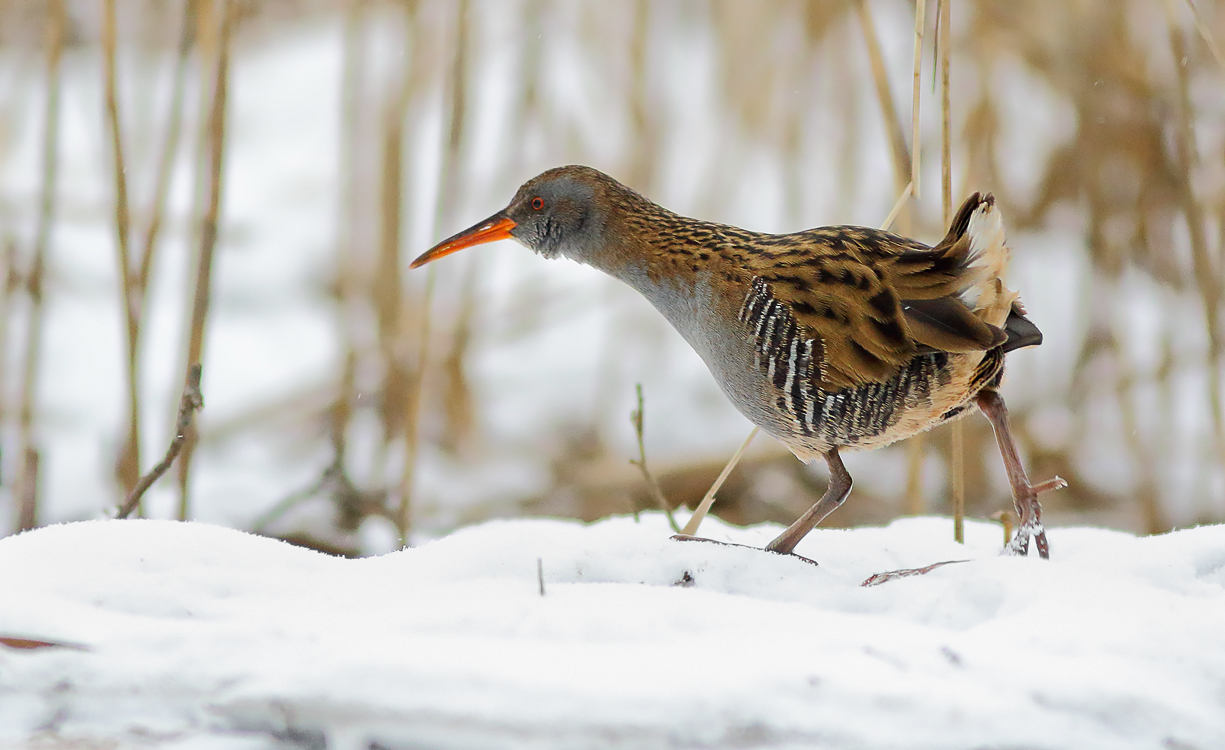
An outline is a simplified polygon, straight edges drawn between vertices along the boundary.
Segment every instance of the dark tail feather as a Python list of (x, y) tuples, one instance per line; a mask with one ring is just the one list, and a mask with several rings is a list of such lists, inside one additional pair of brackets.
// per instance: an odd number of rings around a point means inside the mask
[(995, 200), (993, 195), (989, 193), (985, 195), (975, 192), (966, 199), (955, 215), (945, 237), (934, 247), (941, 248), (949, 248), (956, 244), (968, 230), (970, 220), (981, 204), (994, 205)]
[(1040, 345), (1044, 339), (1040, 330), (1029, 320), (1025, 316), (1014, 303), (1004, 326), (1004, 333), (1008, 336), (1002, 347), (1005, 353), (1024, 347)]

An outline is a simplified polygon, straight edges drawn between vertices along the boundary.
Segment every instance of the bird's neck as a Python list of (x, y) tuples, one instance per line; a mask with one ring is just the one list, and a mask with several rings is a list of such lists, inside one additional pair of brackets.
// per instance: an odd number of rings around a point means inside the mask
[(605, 220), (600, 243), (577, 253), (564, 252), (568, 257), (592, 266), (623, 282), (644, 296), (701, 355), (707, 351), (707, 342), (703, 338), (701, 321), (710, 313), (717, 267), (721, 260), (719, 226), (686, 218), (651, 204), (631, 213), (614, 213)]
[(680, 216), (634, 193), (627, 191), (609, 202), (609, 210), (599, 218), (599, 223), (588, 242), (563, 251), (567, 257), (592, 266), (626, 283), (653, 301), (657, 289), (666, 289), (669, 294), (691, 291), (698, 275), (711, 257), (711, 249), (694, 240), (693, 229), (707, 223)]

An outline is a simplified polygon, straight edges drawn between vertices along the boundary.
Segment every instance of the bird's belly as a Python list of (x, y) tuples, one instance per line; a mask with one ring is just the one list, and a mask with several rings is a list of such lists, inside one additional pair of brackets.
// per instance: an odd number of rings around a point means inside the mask
[(798, 457), (808, 462), (835, 447), (854, 450), (875, 448), (909, 437), (963, 414), (966, 405), (984, 384), (983, 377), (995, 377), (1002, 366), (1002, 356), (984, 362), (983, 353), (961, 354), (931, 353), (917, 356), (889, 379), (832, 392), (821, 389), (818, 364), (810, 360), (820, 352), (820, 345), (805, 349), (802, 341), (781, 351), (756, 351), (753, 331), (727, 323), (737, 318), (728, 314), (703, 278), (691, 289), (668, 287), (639, 288), (704, 361), (721, 389), (741, 414), (788, 447)]
[(784, 444), (802, 460), (809, 461), (835, 448), (861, 450), (880, 447), (914, 435), (965, 413), (967, 404), (984, 384), (984, 370), (978, 365), (987, 363), (988, 376), (995, 376), (998, 365), (984, 362), (983, 353), (963, 354), (931, 353), (917, 356), (887, 380), (834, 391), (822, 390), (815, 367), (806, 372), (792, 372), (803, 359), (790, 350), (773, 365), (757, 356), (742, 336), (709, 337), (696, 347), (726, 395), (743, 415)]

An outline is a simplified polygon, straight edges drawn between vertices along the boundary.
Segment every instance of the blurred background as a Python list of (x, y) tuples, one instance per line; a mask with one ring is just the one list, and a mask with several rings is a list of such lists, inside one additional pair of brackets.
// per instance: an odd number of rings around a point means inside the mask
[[(830, 224), (880, 225), (911, 179), (915, 91), (920, 105), (918, 196), (907, 201), (894, 229), (932, 243), (944, 235), (942, 121), (948, 116), (952, 200), (991, 190), (1002, 207), (1014, 256), (1010, 279), (1046, 336), (1043, 346), (1011, 354), (1004, 392), (1032, 479), (1061, 475), (1071, 487), (1043, 498), (1049, 525), (1094, 524), (1145, 533), (1225, 519), (1225, 324), (1225, 64), (1214, 40), (1225, 39), (1225, 8), (1205, 0), (1027, 3), (1004, 0), (898, 0), (599, 2), (592, 0), (0, 0), (0, 535), (48, 523), (107, 516), (169, 446), (188, 361), (202, 361), (205, 408), (178, 464), (144, 496), (144, 515), (222, 523), (342, 554), (374, 554), (492, 517), (542, 515), (589, 519), (658, 509), (639, 468), (635, 385), (643, 386), (642, 444), (668, 504), (694, 506), (750, 430), (691, 351), (641, 297), (594, 271), (568, 262), (546, 262), (511, 242), (479, 247), (410, 273), (406, 264), (436, 241), (502, 208), (520, 183), (551, 166), (585, 162), (684, 214), (774, 233)], [(964, 419), (964, 465), (953, 471), (950, 429), (846, 460), (857, 487), (831, 524), (883, 523), (902, 514), (949, 513), (953, 484), (963, 480), (969, 517), (992, 518), (1012, 503), (987, 421)], [(759, 436), (720, 493), (714, 512), (732, 523), (790, 522), (825, 490), (824, 466), (805, 467), (769, 437)], [(951, 74), (947, 109), (939, 87), (942, 60)], [(916, 14), (922, 38), (916, 85)], [(936, 33), (946, 1), (950, 26)]]

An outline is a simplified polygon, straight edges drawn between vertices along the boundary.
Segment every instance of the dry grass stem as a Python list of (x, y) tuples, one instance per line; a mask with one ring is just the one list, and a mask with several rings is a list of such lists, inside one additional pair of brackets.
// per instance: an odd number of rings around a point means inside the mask
[[(916, 201), (920, 197), (921, 153), (921, 66), (925, 25), (925, 10), (927, 0), (915, 0), (915, 15), (914, 51), (912, 71), (912, 133), (911, 156), (911, 192)], [(917, 435), (907, 440), (907, 477), (905, 505), (905, 513), (916, 516), (923, 511), (922, 484), (922, 464), (924, 453), (924, 435)], [(909, 235), (911, 227), (908, 221), (902, 232)]]
[(112, 154), (115, 192), (115, 222), (118, 256), (118, 268), (121, 284), (123, 313), (126, 326), (126, 378), (128, 409), (128, 429), (116, 468), (118, 478), (124, 491), (129, 492), (138, 479), (140, 460), (139, 378), (137, 341), (141, 301), (135, 283), (130, 256), (130, 221), (127, 188), (126, 168), (117, 92), (116, 27), (116, 0), (104, 0), (102, 37), (105, 77), (105, 102)]
[(637, 408), (631, 414), (631, 421), (635, 430), (639, 455), (638, 459), (631, 459), (630, 463), (638, 467), (646, 482), (651, 495), (659, 507), (664, 513), (673, 532), (680, 533), (680, 528), (674, 518), (671, 508), (658, 483), (647, 467), (644, 440), (644, 402), (641, 383), (636, 385)]
[[(950, 68), (951, 0), (938, 0), (937, 15), (936, 56), (939, 60), (942, 121), (941, 134), (943, 227), (951, 224), (953, 209), (951, 155), (951, 115)], [(965, 489), (965, 426), (963, 420), (956, 420), (950, 427), (950, 463), (949, 470), (952, 495), (952, 510), (954, 522), (954, 537), (957, 542), (964, 543)]]
[(920, 181), (920, 164), (921, 142), (920, 123), (921, 63), (923, 50), (923, 40), (925, 25), (925, 9), (927, 0), (916, 0), (912, 103), (912, 118), (911, 181), (913, 188), (913, 195), (917, 199), (921, 196)]
[[(900, 191), (907, 182), (911, 167), (911, 158), (905, 140), (903, 126), (893, 101), (883, 56), (867, 0), (856, 0), (855, 6), (864, 36), (868, 54), (872, 76), (881, 112), (883, 125), (889, 138), (894, 165), (895, 181), (895, 189)], [(899, 204), (898, 211), (905, 202), (904, 198)], [(886, 227), (892, 224), (892, 219), (886, 223)], [(909, 197), (909, 191), (904, 196)]]
[(1192, 179), (1198, 167), (1198, 158), (1194, 129), (1195, 115), (1191, 99), (1189, 77), (1186, 65), (1187, 51), (1184, 36), (1174, 19), (1171, 3), (1167, 3), (1170, 44), (1177, 83), (1178, 103), (1176, 138), (1176, 149), (1179, 168), (1177, 185), (1188, 232), (1197, 288), (1202, 299), (1208, 343), (1207, 374), (1208, 396), (1217, 454), (1225, 464), (1225, 396), (1223, 392), (1222, 371), (1225, 354), (1225, 333), (1222, 329), (1220, 316), (1222, 303), (1222, 270), (1210, 254), (1206, 234), (1206, 218), (1194, 191)]
[(196, 0), (185, 0), (177, 56), (174, 70), (171, 97), (168, 109), (166, 132), (159, 156), (156, 179), (143, 250), (138, 259), (139, 271), (137, 275), (136, 284), (142, 304), (137, 316), (138, 331), (143, 315), (143, 298), (147, 289), (154, 255), (160, 233), (170, 186), (170, 179), (180, 136), (186, 75), (195, 33), (195, 10)]
[(713, 504), (715, 496), (742, 457), (749, 445), (761, 429), (755, 426), (729, 461), (710, 488), (680, 533), (685, 536), (694, 536)]
[(1225, 59), (1210, 30), (1205, 23), (1200, 13), (1193, 0), (1185, 0), (1193, 16), (1198, 32), (1216, 61), (1223, 71), (1225, 71)]
[[(456, 7), (455, 23), (456, 43), (449, 76), (449, 108), (447, 142), (439, 172), (439, 187), (432, 234), (437, 238), (441, 227), (447, 223), (456, 203), (459, 186), (459, 162), (465, 131), (470, 24), (468, 0), (461, 0)], [(405, 459), (400, 485), (400, 503), (396, 516), (398, 529), (404, 544), (408, 544), (412, 520), (412, 496), (419, 452), (419, 425), (425, 379), (429, 364), (429, 347), (432, 334), (432, 310), (437, 268), (432, 265), (428, 268), (421, 303), (421, 314), (416, 369), (404, 403), (406, 416)]]
[(21, 402), (19, 412), (19, 454), (23, 460), (17, 488), (18, 508), (17, 530), (34, 529), (38, 523), (38, 470), (40, 455), (34, 436), (34, 418), (45, 309), (43, 295), (46, 260), (55, 215), (57, 188), (59, 141), (59, 114), (62, 85), (60, 69), (65, 40), (67, 19), (62, 0), (53, 0), (48, 4), (47, 33), (47, 91), (38, 223), (31, 262), (26, 278), (26, 291), (29, 302), (21, 387)]
[(887, 231), (891, 229), (894, 223), (911, 197), (914, 184), (912, 181), (905, 186), (895, 204), (881, 225), (882, 229)]
[(140, 477), (118, 512), (117, 518), (122, 519), (127, 517), (137, 508), (146, 490), (164, 474), (179, 455), (189, 435), (194, 429), (194, 418), (197, 411), (203, 408), (203, 400), (200, 388), (202, 369), (199, 364), (193, 364), (188, 371), (187, 379), (179, 407), (174, 436), (164, 458), (146, 474)]
[[(235, 12), (233, 0), (223, 0), (212, 101), (208, 113), (208, 203), (200, 225), (199, 249), (195, 274), (195, 288), (192, 301), (187, 356), (187, 363), (201, 363), (211, 295), (212, 269), (218, 233), (223, 177), (222, 173), (225, 137), (230, 45)], [(179, 465), (178, 477), (180, 494), (179, 517), (185, 519), (190, 515), (189, 477), (191, 461), (194, 451), (194, 440), (189, 440)]]

